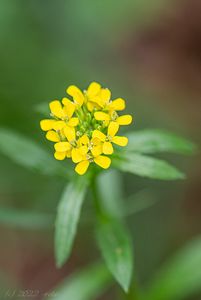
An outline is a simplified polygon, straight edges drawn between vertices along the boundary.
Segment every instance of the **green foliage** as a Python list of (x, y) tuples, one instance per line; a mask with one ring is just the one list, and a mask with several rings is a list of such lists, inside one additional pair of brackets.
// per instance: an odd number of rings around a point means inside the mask
[(81, 271), (78, 271), (71, 276), (65, 280), (57, 287), (56, 287), (52, 293), (50, 291), (49, 295), (44, 299), (50, 299), (54, 298), (58, 300), (93, 300), (103, 293), (106, 288), (111, 282), (111, 277), (109, 273), (105, 267), (101, 264), (95, 264), (88, 267)]
[(129, 151), (143, 153), (149, 153), (166, 152), (182, 154), (193, 154), (196, 150), (196, 146), (191, 142), (173, 133), (164, 130), (158, 129), (148, 129), (129, 133), (128, 135), (129, 143), (127, 147), (126, 151)]
[(124, 207), (122, 214), (123, 215), (126, 217), (132, 216), (147, 209), (148, 209), (153, 206), (158, 202), (157, 196), (150, 190), (143, 190), (139, 192), (131, 195), (127, 198), (125, 202), (126, 204)]
[(145, 295), (144, 299), (149, 300), (176, 300), (185, 299), (192, 294), (201, 290), (201, 237), (192, 242), (186, 246), (181, 250), (165, 265), (159, 271), (155, 277), (150, 284), (147, 292)]
[[(109, 269), (117, 281), (121, 285), (125, 292), (128, 292), (131, 281), (133, 266), (133, 251), (130, 236), (123, 222), (122, 218), (132, 211), (124, 209), (122, 188), (120, 174), (113, 170), (100, 174), (95, 187), (94, 198), (97, 210), (96, 238), (103, 257)], [(184, 154), (191, 154), (195, 152), (195, 147), (192, 143), (173, 134), (158, 130), (146, 130), (142, 132), (128, 134), (130, 142), (127, 150), (121, 151), (119, 156), (113, 158), (113, 163), (118, 169), (138, 175), (155, 179), (170, 180), (185, 178), (184, 174), (165, 161), (144, 155), (144, 153), (169, 152)], [(76, 181), (72, 179), (70, 184), (66, 187), (58, 207), (55, 232), (55, 253), (57, 266), (61, 267), (66, 262), (70, 255), (76, 233), (82, 205), (88, 186), (88, 177), (77, 177)], [(185, 251), (163, 269), (148, 290), (146, 297), (151, 300), (170, 299), (179, 299), (198, 288), (201, 275), (199, 271), (194, 272), (194, 276), (187, 283), (187, 276), (182, 277), (182, 273), (190, 273), (201, 259), (196, 245)], [(7, 129), (0, 129), (0, 151), (17, 163), (30, 169), (49, 175), (72, 175), (67, 170), (42, 148), (33, 141), (20, 134)], [(92, 299), (108, 282), (108, 273), (101, 267), (95, 266), (75, 276), (59, 288), (58, 299), (74, 298), (83, 300)], [(8, 209), (0, 211), (0, 223), (33, 229), (42, 228), (52, 224), (52, 216), (23, 212)], [(147, 208), (147, 201), (137, 210)], [(92, 275), (96, 280), (90, 281)], [(132, 212), (136, 210), (135, 206)], [(184, 264), (185, 260), (189, 262)]]
[(70, 174), (69, 171), (60, 164), (48, 153), (40, 146), (32, 140), (14, 131), (8, 129), (0, 128), (0, 152), (1, 152), (8, 157), (13, 161), (18, 164), (29, 169), (34, 170), (46, 175), (57, 175), (66, 176)]
[(99, 247), (102, 253), (104, 259), (109, 269), (120, 285), (121, 285), (125, 292), (128, 292), (131, 280), (133, 267), (133, 253), (130, 238), (128, 233), (126, 229), (121, 222), (117, 219), (112, 218), (108, 219), (100, 215), (99, 216), (98, 222), (96, 230), (96, 235)]
[(125, 150), (120, 153), (119, 158), (115, 158), (113, 162), (116, 167), (123, 171), (132, 173), (140, 176), (163, 180), (167, 180), (184, 179), (185, 175), (174, 167), (165, 161), (150, 157), (142, 154), (153, 153), (168, 152), (172, 153), (183, 154), (193, 154), (196, 150), (196, 146), (191, 142), (172, 133), (163, 130), (157, 129), (153, 129), (151, 130), (145, 130), (137, 132), (132, 132), (127, 135), (129, 139), (129, 143)]
[(137, 193), (131, 194), (126, 200), (123, 191), (123, 184), (121, 175), (119, 171), (115, 170), (109, 170), (106, 172), (102, 172), (97, 178), (97, 186), (98, 192), (101, 198), (101, 203), (100, 203), (102, 211), (107, 211), (111, 216), (120, 218), (127, 217), (147, 209), (151, 207), (157, 203), (156, 196), (151, 190), (143, 190)]
[(123, 205), (122, 198), (122, 186), (119, 175), (116, 171), (111, 171), (104, 174), (97, 178), (97, 182), (95, 200), (98, 202), (97, 207), (97, 215), (96, 238), (100, 249), (107, 266), (119, 284), (121, 285), (125, 292), (128, 292), (132, 275), (133, 265), (133, 251), (129, 234), (121, 219), (122, 217)]
[(116, 167), (122, 171), (131, 173), (144, 177), (163, 180), (167, 180), (184, 179), (185, 175), (165, 161), (135, 153), (122, 153), (121, 155), (121, 159), (116, 158), (113, 162)]
[(88, 182), (85, 177), (79, 177), (76, 182), (71, 182), (65, 189), (58, 206), (55, 228), (55, 245), (56, 263), (59, 268), (65, 263), (68, 258), (70, 254), (77, 229), (78, 221), (79, 221), (81, 208), (87, 188), (87, 184)]
[(53, 215), (50, 215), (41, 213), (33, 212), (11, 208), (2, 208), (1, 206), (0, 211), (0, 224), (5, 225), (10, 227), (19, 228), (27, 230), (33, 229), (50, 228), (54, 223)]

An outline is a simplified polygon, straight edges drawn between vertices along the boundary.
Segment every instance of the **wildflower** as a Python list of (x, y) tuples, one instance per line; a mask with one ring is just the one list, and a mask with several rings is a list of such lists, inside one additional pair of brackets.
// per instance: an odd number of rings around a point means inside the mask
[(117, 130), (118, 132), (119, 127), (118, 123), (114, 122), (110, 122), (110, 123), (107, 130), (107, 135), (106, 135), (102, 132), (98, 130), (94, 130), (92, 136), (98, 138), (102, 143), (103, 141), (103, 153), (106, 154), (112, 154), (114, 150), (113, 149), (112, 143), (116, 144), (120, 146), (125, 146), (128, 144), (128, 140), (127, 137), (116, 136)]
[(95, 119), (99, 121), (103, 121), (106, 124), (108, 124), (110, 121), (117, 122), (117, 124), (122, 125), (127, 125), (131, 124), (132, 120), (132, 116), (131, 115), (127, 115), (119, 116), (116, 111), (117, 110), (109, 110), (108, 113), (104, 112), (95, 112), (94, 115)]
[(46, 138), (50, 141), (55, 142), (54, 147), (55, 151), (54, 156), (57, 160), (63, 160), (66, 158), (71, 158), (76, 165), (75, 170), (78, 174), (83, 175), (88, 169), (90, 164), (94, 163), (104, 169), (110, 168), (111, 158), (107, 155), (112, 155), (114, 151), (113, 144), (123, 147), (127, 145), (128, 141), (126, 137), (116, 135), (121, 125), (129, 125), (132, 121), (132, 117), (128, 115), (119, 116), (117, 112), (121, 111), (125, 109), (125, 100), (118, 98), (111, 101), (111, 93), (109, 89), (101, 87), (100, 83), (92, 82), (86, 90), (82, 92), (79, 88), (74, 85), (69, 86), (66, 91), (67, 93), (72, 99), (64, 97), (61, 102), (57, 100), (50, 102), (50, 119), (45, 119), (40, 122), (41, 129), (46, 132)]

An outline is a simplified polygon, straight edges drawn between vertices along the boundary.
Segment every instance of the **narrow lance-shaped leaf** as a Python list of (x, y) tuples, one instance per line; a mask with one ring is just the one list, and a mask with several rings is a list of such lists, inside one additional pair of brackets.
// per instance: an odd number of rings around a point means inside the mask
[(156, 179), (167, 180), (184, 179), (185, 175), (173, 166), (166, 162), (162, 160), (146, 156), (139, 154), (137, 154), (126, 152), (122, 153), (121, 154), (121, 158), (114, 158), (113, 161), (114, 166), (119, 169), (125, 172), (129, 172), (140, 176), (145, 177)]
[(38, 171), (41, 173), (49, 175), (60, 175), (65, 176), (69, 175), (69, 171), (59, 163), (47, 152), (39, 145), (32, 140), (12, 130), (0, 128), (0, 152), (1, 152), (13, 161), (18, 164), (29, 169)]
[(79, 177), (76, 181), (69, 184), (66, 188), (63, 194), (60, 202), (58, 208), (55, 227), (55, 245), (56, 263), (59, 268), (65, 263), (69, 256), (71, 252), (71, 250), (77, 229), (78, 221), (79, 221), (81, 208), (87, 188), (88, 182), (85, 177)]
[(143, 190), (137, 193), (130, 195), (124, 202), (123, 199), (125, 198), (123, 194), (123, 186), (120, 172), (116, 170), (109, 170), (106, 172), (104, 172), (98, 176), (97, 181), (97, 187), (101, 198), (101, 202), (102, 210), (107, 211), (111, 215), (115, 217), (121, 218), (129, 216), (142, 211), (145, 209), (149, 208), (155, 204), (159, 200), (156, 200), (156, 195), (154, 195), (152, 191), (148, 190)]
[(133, 251), (131, 243), (130, 237), (126, 229), (119, 219), (110, 218), (106, 218), (100, 215), (99, 216), (98, 222), (96, 230), (96, 235), (99, 247), (101, 251), (106, 264), (113, 275), (119, 284), (121, 285), (125, 292), (128, 292), (131, 280), (133, 267)]
[(51, 292), (50, 291), (45, 299), (50, 299), (54, 298), (58, 300), (94, 300), (104, 292), (108, 287), (111, 283), (112, 279), (109, 273), (105, 267), (101, 264), (95, 264), (80, 271), (75, 272), (73, 275), (66, 279), (57, 287)]
[(176, 135), (176, 134), (164, 130), (158, 129), (147, 129), (149, 130), (144, 130), (133, 132), (127, 134), (129, 141), (127, 148), (127, 151), (130, 151), (142, 153), (147, 153), (168, 152), (182, 154), (192, 154), (196, 151), (196, 147), (193, 143), (186, 139)]
[(151, 190), (142, 190), (137, 193), (131, 195), (127, 198), (125, 202), (127, 206), (124, 209), (122, 213), (125, 217), (131, 217), (135, 214), (141, 212), (150, 208), (158, 202), (157, 195)]
[(144, 299), (149, 300), (175, 300), (186, 299), (191, 295), (201, 290), (201, 237), (187, 245), (171, 259), (159, 270), (157, 274), (154, 278), (149, 285), (148, 289), (144, 296)]

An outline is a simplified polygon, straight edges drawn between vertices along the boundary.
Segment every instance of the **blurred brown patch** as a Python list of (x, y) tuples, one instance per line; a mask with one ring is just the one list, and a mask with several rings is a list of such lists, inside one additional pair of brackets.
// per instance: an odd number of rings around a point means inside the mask
[(186, 0), (184, 1), (178, 1), (176, 5), (172, 4), (170, 9), (164, 11), (153, 25), (143, 29), (139, 34), (137, 38), (131, 36), (129, 41), (127, 41), (125, 50), (126, 56), (130, 61), (135, 61), (135, 66), (141, 74), (143, 78), (150, 86), (157, 85), (157, 88), (167, 86), (175, 87), (187, 90), (195, 95), (201, 95), (201, 0)]

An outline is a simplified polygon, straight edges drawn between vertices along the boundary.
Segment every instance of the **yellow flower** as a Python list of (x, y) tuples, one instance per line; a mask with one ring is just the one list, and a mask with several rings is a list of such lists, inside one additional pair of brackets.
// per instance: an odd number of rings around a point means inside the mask
[(75, 128), (65, 127), (58, 133), (55, 134), (60, 134), (61, 138), (59, 141), (55, 141), (56, 143), (54, 146), (55, 150), (55, 154), (54, 155), (56, 159), (61, 160), (65, 159), (65, 157), (70, 158), (73, 154), (73, 147), (76, 147), (75, 132)]
[(129, 115), (117, 116), (119, 115), (115, 112), (117, 111), (109, 111), (108, 113), (99, 111), (94, 113), (94, 116), (97, 121), (104, 121), (106, 125), (107, 124), (111, 121), (116, 122), (120, 125), (127, 125), (131, 124), (132, 120), (132, 116), (130, 115)]
[(75, 168), (75, 170), (78, 174), (83, 175), (87, 170), (90, 164), (94, 162), (95, 163), (99, 166), (105, 169), (109, 168), (110, 164), (111, 164), (111, 160), (109, 157), (102, 155), (102, 145), (101, 141), (97, 138), (95, 137), (91, 139), (91, 142), (87, 136), (83, 136), (80, 140), (80, 147), (78, 150), (80, 153), (80, 160), (76, 162), (78, 163)]
[(62, 103), (64, 104), (63, 108), (61, 104), (58, 100), (51, 101), (49, 107), (50, 105), (51, 116), (55, 118), (56, 119), (47, 119), (43, 120), (40, 122), (41, 128), (42, 130), (47, 131), (51, 130), (52, 129), (56, 130), (60, 130), (67, 126), (72, 127), (78, 126), (79, 120), (77, 117), (72, 117), (74, 113), (75, 109), (75, 107), (71, 101), (66, 98), (62, 98)]
[(104, 169), (105, 169), (109, 168), (111, 163), (111, 159), (110, 158), (106, 156), (100, 155), (94, 158), (88, 155), (86, 155), (83, 159), (83, 160), (78, 163), (75, 168), (75, 171), (80, 175), (84, 175), (86, 172), (89, 166), (90, 162), (95, 162), (96, 164)]
[(107, 155), (111, 155), (114, 151), (113, 147), (113, 143), (119, 146), (126, 146), (129, 140), (125, 137), (116, 135), (119, 129), (120, 125), (127, 125), (131, 123), (132, 117), (128, 115), (119, 116), (117, 112), (121, 111), (125, 109), (125, 100), (118, 98), (114, 100), (111, 100), (111, 93), (109, 89), (101, 87), (100, 83), (92, 82), (86, 90), (82, 91), (74, 85), (69, 86), (66, 91), (69, 96), (73, 98), (71, 100), (65, 97), (61, 101), (57, 100), (50, 102), (50, 119), (45, 119), (40, 122), (41, 129), (46, 132), (46, 138), (50, 141), (55, 142), (54, 147), (55, 151), (54, 156), (57, 160), (63, 160), (70, 157), (76, 165), (75, 170), (78, 174), (83, 175), (87, 170), (90, 164), (94, 163), (104, 169), (110, 168), (111, 160)]
[(89, 86), (87, 90), (86, 89), (85, 94), (87, 105), (87, 107), (89, 111), (93, 111), (95, 109), (99, 109), (101, 108), (100, 104), (101, 100), (100, 94), (101, 90), (101, 86), (100, 84), (96, 82), (92, 82)]
[(118, 126), (117, 122), (110, 122), (109, 127), (108, 125), (107, 135), (106, 135), (102, 132), (98, 130), (94, 130), (92, 136), (93, 138), (97, 138), (101, 141), (103, 142), (103, 153), (107, 155), (113, 154), (114, 151), (112, 143), (125, 147), (128, 143), (128, 141), (127, 137), (117, 136), (116, 135), (117, 131), (118, 133), (119, 125)]
[(74, 85), (69, 86), (66, 90), (67, 94), (69, 94), (73, 99), (74, 103), (78, 106), (82, 106), (85, 100), (85, 98), (82, 92), (79, 88)]

